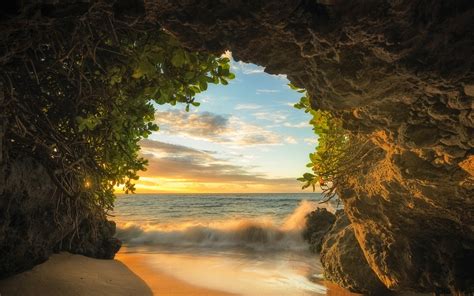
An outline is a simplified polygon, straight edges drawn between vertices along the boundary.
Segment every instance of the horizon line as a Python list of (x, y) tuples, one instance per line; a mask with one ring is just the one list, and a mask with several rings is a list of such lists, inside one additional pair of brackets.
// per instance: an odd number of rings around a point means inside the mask
[(120, 192), (114, 194), (119, 195), (135, 195), (139, 194), (143, 195), (160, 194), (296, 194), (320, 194), (323, 192), (148, 192), (142, 193), (138, 192), (134, 193), (128, 193)]

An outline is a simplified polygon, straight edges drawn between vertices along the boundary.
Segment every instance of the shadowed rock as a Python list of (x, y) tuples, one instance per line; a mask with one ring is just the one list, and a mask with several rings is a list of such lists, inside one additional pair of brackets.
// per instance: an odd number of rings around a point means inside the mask
[(316, 210), (308, 214), (306, 217), (305, 227), (302, 234), (304, 239), (309, 243), (311, 252), (320, 253), (324, 237), (329, 230), (330, 230), (336, 219), (336, 216), (324, 208), (317, 208)]
[[(300, 1), (292, 0), (240, 1), (220, 1), (202, 0), (178, 1), (156, 0), (145, 2), (145, 12), (149, 21), (161, 24), (191, 49), (220, 53), (230, 49), (236, 59), (265, 66), (268, 74), (287, 74), (293, 84), (307, 89), (312, 99), (312, 106), (340, 115), (346, 129), (365, 143), (363, 155), (340, 183), (338, 193), (367, 262), (382, 282), (390, 289), (462, 293), (474, 291), (474, 264), (469, 264), (474, 256), (474, 171), (472, 167), (474, 150), (474, 54), (474, 0), (410, 0)], [(138, 9), (128, 11), (141, 14), (142, 2), (136, 1)], [(27, 259), (34, 253), (24, 251)]]
[(325, 278), (353, 292), (362, 293), (372, 295), (387, 295), (389, 292), (370, 267), (355, 237), (354, 232), (349, 220), (343, 211), (338, 211), (336, 220), (329, 232), (324, 237), (320, 255), (320, 258), (324, 271)]
[[(113, 258), (120, 247), (120, 241), (113, 238), (115, 231), (115, 223), (107, 221), (105, 216), (92, 211), (73, 198), (62, 195), (42, 165), (30, 158), (25, 157), (0, 168), (0, 278), (28, 269), (46, 260), (54, 250), (59, 251), (65, 250), (98, 258)], [(79, 228), (74, 227), (76, 222), (80, 223)]]

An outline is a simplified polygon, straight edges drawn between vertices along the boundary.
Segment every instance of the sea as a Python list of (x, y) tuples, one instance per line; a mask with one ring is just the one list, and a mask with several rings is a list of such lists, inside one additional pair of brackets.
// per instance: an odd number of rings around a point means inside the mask
[(325, 207), (333, 211), (339, 206), (334, 203), (320, 203), (323, 197), (318, 193), (268, 193), (264, 194), (138, 194), (118, 196), (112, 218), (117, 222), (117, 236), (125, 243), (122, 252), (146, 254), (149, 266), (185, 282), (202, 287), (242, 295), (328, 295), (328, 288), (323, 279), (323, 271), (318, 256), (309, 252), (309, 245), (301, 238), (306, 215), (318, 207)]

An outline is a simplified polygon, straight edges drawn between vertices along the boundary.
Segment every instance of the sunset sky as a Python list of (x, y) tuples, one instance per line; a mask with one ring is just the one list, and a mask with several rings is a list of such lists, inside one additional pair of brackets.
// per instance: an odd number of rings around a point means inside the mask
[(156, 115), (156, 122), (160, 127), (160, 131), (155, 133), (148, 139), (141, 142), (143, 156), (149, 160), (148, 171), (140, 173), (141, 177), (137, 185), (137, 193), (156, 192), (301, 192), (301, 185), (295, 179), (305, 173), (308, 160), (308, 154), (314, 150), (316, 139), (308, 123), (310, 116), (292, 107), (302, 95), (288, 88), (288, 80), (283, 76), (270, 75), (263, 72), (263, 68), (255, 65), (232, 61), (232, 70), (237, 76), (228, 86), (211, 85), (207, 91), (197, 96), (197, 101), (201, 102), (201, 106), (186, 113), (184, 105), (174, 106), (159, 106)]

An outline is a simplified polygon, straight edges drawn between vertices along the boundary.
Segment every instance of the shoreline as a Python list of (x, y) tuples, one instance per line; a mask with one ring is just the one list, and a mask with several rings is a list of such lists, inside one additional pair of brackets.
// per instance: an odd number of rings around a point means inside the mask
[[(114, 296), (150, 296), (154, 295), (167, 296), (231, 296), (236, 294), (207, 288), (195, 285), (179, 279), (159, 269), (151, 268), (146, 262), (144, 255), (137, 253), (126, 253), (118, 252), (114, 260), (106, 259), (97, 259), (63, 252), (58, 254), (54, 254), (45, 262), (36, 266), (32, 269), (7, 278), (0, 281), (0, 296), (35, 296), (39, 295), (58, 296), (87, 296), (91, 295)], [(355, 296), (363, 294), (352, 293), (330, 282), (323, 281), (327, 289), (326, 296)], [(394, 293), (394, 295), (405, 296), (425, 296), (429, 294), (406, 293)]]
[(192, 284), (179, 279), (159, 269), (152, 268), (147, 264), (144, 256), (138, 253), (127, 253), (118, 251), (114, 259), (121, 262), (144, 281), (152, 291), (153, 295), (166, 296), (180, 296), (193, 295), (200, 296), (198, 295), (213, 296), (233, 296), (238, 294), (229, 293), (224, 291), (210, 289)]
[[(221, 291), (195, 285), (177, 278), (162, 270), (150, 267), (146, 260), (146, 256), (138, 253), (118, 252), (114, 260), (98, 259), (63, 252), (58, 254), (54, 254), (45, 262), (36, 266), (32, 269), (10, 277), (0, 281), (0, 296), (34, 296), (38, 295), (59, 296), (63, 295), (76, 296), (94, 295), (113, 296), (130, 296), (134, 295), (149, 296), (153, 295), (168, 296), (202, 295), (211, 296), (227, 296), (238, 295), (229, 292)], [(352, 293), (333, 284), (325, 282), (327, 289), (327, 295), (336, 296), (353, 296), (361, 294)]]
[(131, 296), (138, 295), (142, 296), (161, 295), (192, 295), (223, 296), (234, 295), (227, 293), (203, 288), (186, 283), (160, 271), (147, 269), (146, 265), (141, 263), (139, 259), (123, 254), (118, 253), (115, 260), (97, 259), (63, 252), (58, 254), (54, 254), (45, 262), (36, 266), (32, 269), (7, 278), (0, 281), (0, 296), (35, 296), (39, 295), (58, 296), (66, 295), (71, 296), (86, 296), (91, 295), (114, 296)]

